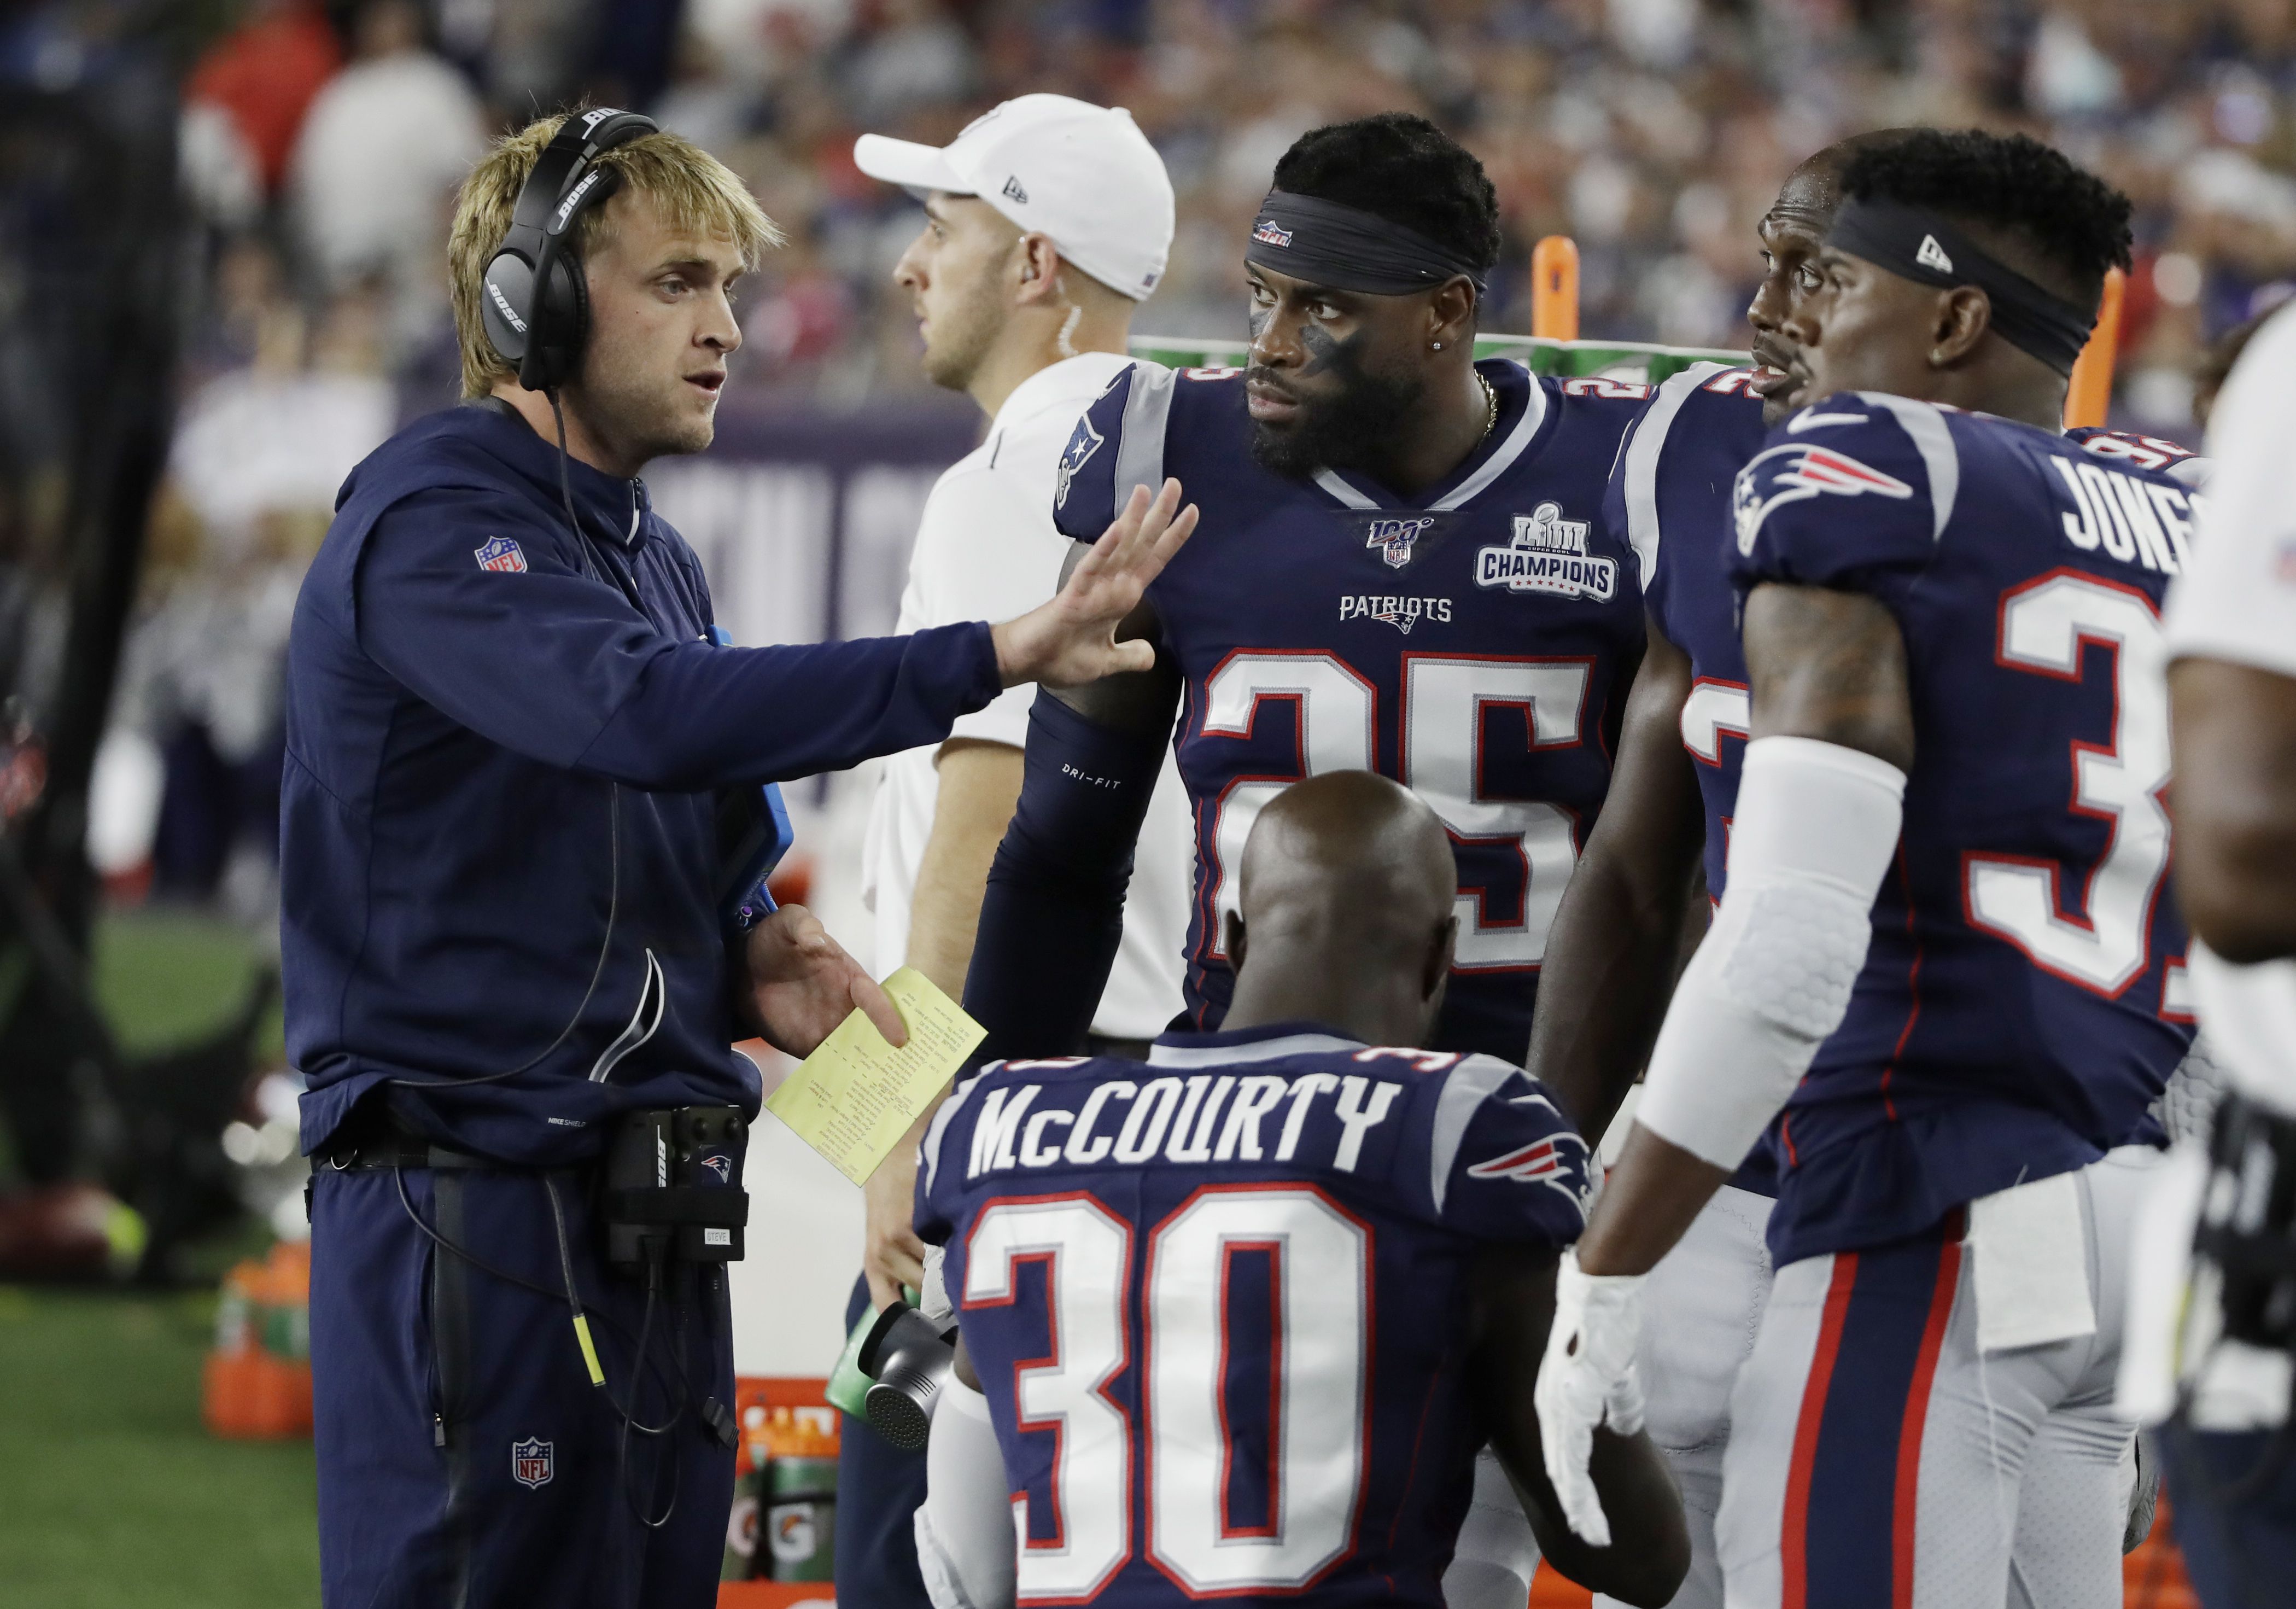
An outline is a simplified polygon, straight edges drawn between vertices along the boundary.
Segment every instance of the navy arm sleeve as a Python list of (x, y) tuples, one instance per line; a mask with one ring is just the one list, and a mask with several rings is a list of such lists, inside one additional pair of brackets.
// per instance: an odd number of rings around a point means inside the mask
[[(577, 571), (565, 538), (513, 498), (483, 489), (440, 487), (394, 505), (369, 533), (355, 585), (359, 645), (399, 683), (457, 722), (507, 749), (540, 761), (652, 789), (682, 791), (796, 777), (847, 768), (868, 758), (942, 740), (956, 717), (984, 706), (1002, 689), (988, 625), (974, 621), (890, 638), (737, 650), (676, 640), (652, 626), (613, 586)], [(527, 569), (489, 571), (473, 562), (472, 550), (494, 535), (519, 538)]]
[(1136, 840), (1161, 768), (1162, 744), (1150, 734), (1119, 730), (1090, 719), (1054, 697), (1040, 694), (1032, 708), (1021, 796), (989, 873), (964, 996), (965, 1010), (988, 1031), (975, 1059), (1081, 1054), (1119, 943)]

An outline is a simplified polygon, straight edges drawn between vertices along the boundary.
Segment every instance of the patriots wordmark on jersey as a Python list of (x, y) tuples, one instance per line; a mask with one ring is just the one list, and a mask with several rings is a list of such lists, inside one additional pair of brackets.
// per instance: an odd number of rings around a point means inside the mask
[(2188, 555), (2198, 500), (2168, 460), (2153, 467), (2122, 438), (2074, 439), (2022, 424), (1875, 393), (1829, 397), (1784, 421), (1736, 477), (1722, 563), (1739, 595), (1770, 581), (1868, 593), (1898, 620), (1907, 659), (1916, 740), (1898, 862), (1873, 910), (1871, 946), (1842, 1025), (1823, 1045), (1775, 1132), (1784, 1173), (1770, 1237), (1780, 1262), (1924, 1231), (1953, 1207), (2021, 1181), (2071, 1170), (2148, 1133), (2147, 1111), (2191, 1040), (2183, 926), (2167, 893), (2169, 743), (2160, 601)]
[(1014, 1497), (1019, 1600), (1149, 1609), (1207, 1597), (1315, 1591), (1318, 1604), (1437, 1605), (1483, 1436), (1462, 1378), (1472, 1259), (1490, 1242), (1560, 1248), (1578, 1235), (1592, 1183), (1587, 1148), (1539, 1084), (1495, 1058), (1366, 1046), (1305, 1026), (1165, 1037), (1146, 1064), (1082, 1058), (993, 1063), (944, 1105), (924, 1143), (918, 1189), (918, 1232), (947, 1251), (942, 1273), (991, 1410)]
[(1501, 401), (1488, 439), (1446, 480), (1406, 503), (1362, 477), (1326, 469), (1307, 481), (1281, 478), (1254, 462), (1241, 370), (1168, 370), (1142, 362), (1123, 372), (1076, 427), (1054, 517), (1071, 538), (1096, 538), (1134, 488), (1175, 475), (1202, 513), (1198, 533), (1149, 591), (1165, 644), (1187, 682), (1175, 751), (1197, 820), (1199, 883), (1188, 947), (1187, 1005), (1198, 1026), (1217, 1026), (1229, 995), (1222, 919), (1235, 905), (1234, 871), (1250, 826), (1268, 799), (1304, 776), (1371, 768), (1414, 788), (1449, 827), (1459, 865), (1459, 947), (1439, 1045), (1519, 1056), (1525, 1044), (1546, 932), (1608, 784), (1617, 707), (1644, 639), (1639, 590), (1627, 551), (1595, 523), (1620, 436), (1649, 388), (1604, 379), (1536, 379), (1513, 361), (1479, 365)]

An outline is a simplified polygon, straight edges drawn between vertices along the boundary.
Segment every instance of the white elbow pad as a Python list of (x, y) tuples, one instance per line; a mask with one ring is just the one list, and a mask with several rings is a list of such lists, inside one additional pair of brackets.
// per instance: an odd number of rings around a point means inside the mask
[(1653, 1133), (1721, 1168), (1738, 1167), (1795, 1087), (1822, 1043), (1841, 1022), (1871, 939), (1871, 909), (1898, 841), (1906, 776), (1896, 766), (1844, 746), (1797, 737), (1765, 737), (1747, 747), (1728, 853), (1728, 887), (1708, 934), (1682, 977), (1653, 1052), (1636, 1121)]
[(927, 1449), (928, 1491), (913, 1521), (921, 1572), (933, 1609), (1011, 1609), (1016, 1597), (1016, 1534), (1006, 1475), (985, 1395), (951, 1376), (936, 1408)]

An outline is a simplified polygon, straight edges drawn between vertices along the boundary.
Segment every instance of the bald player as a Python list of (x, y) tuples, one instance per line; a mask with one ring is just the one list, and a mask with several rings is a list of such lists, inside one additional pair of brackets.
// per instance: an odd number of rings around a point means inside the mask
[(1646, 1438), (1601, 1436), (1594, 1475), (1618, 1524), (1610, 1547), (1592, 1549), (1562, 1525), (1540, 1463), (1530, 1360), (1549, 1324), (1558, 1252), (1578, 1235), (1590, 1185), (1587, 1148), (1541, 1085), (1496, 1057), (1420, 1049), (1439, 1014), (1456, 937), (1454, 858), (1439, 818), (1409, 791), (1357, 770), (1300, 782), (1267, 805), (1248, 839), (1226, 948), (1239, 969), (1223, 1029), (1160, 1038), (1146, 1064), (1079, 1058), (993, 1063), (947, 1102), (923, 1145), (917, 1228), (945, 1249), (942, 1277), (984, 1393), (951, 1391), (934, 1425), (933, 1490), (917, 1526), (927, 1584), (942, 1605), (1054, 1599), (1147, 1609), (1206, 1596), (1280, 1596), (1314, 1605), (1442, 1605), (1480, 1446), (1493, 1446), (1553, 1563), (1576, 1579), (1637, 1605), (1666, 1603), (1686, 1569), (1688, 1545), (1673, 1486)]

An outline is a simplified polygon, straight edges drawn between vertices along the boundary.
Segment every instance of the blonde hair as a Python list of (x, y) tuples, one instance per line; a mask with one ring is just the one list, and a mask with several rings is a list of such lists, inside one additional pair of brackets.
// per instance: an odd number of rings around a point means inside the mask
[[(515, 378), (517, 366), (496, 353), (486, 332), (480, 311), (484, 272), (509, 232), (519, 191), (568, 114), (539, 119), (499, 141), (475, 168), (459, 192), (448, 245), (452, 302), (461, 357), (463, 393), (466, 400), (488, 396), (498, 381)], [(712, 155), (678, 135), (661, 130), (610, 149), (598, 157), (596, 165), (618, 171), (626, 190), (652, 197), (673, 229), (733, 239), (745, 271), (754, 269), (765, 249), (781, 244), (784, 236), (739, 178)], [(593, 206), (577, 220), (573, 246), (578, 260), (585, 260), (605, 234), (604, 208)]]

